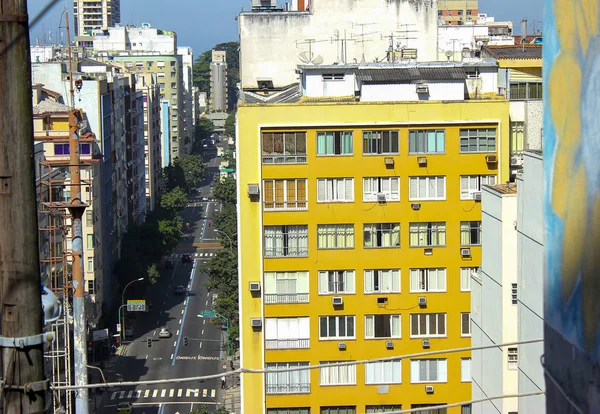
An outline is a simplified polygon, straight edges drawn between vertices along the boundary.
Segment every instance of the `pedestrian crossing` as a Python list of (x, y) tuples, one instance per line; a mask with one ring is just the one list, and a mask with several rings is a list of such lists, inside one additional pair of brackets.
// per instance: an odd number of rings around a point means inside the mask
[(110, 396), (110, 400), (129, 400), (136, 399), (134, 400), (165, 398), (216, 398), (216, 389), (197, 388), (195, 389), (172, 388), (170, 389), (147, 389), (143, 390), (139, 389), (132, 390), (114, 391)]
[[(217, 254), (213, 253), (193, 253), (190, 255), (194, 258), (213, 257)], [(183, 254), (187, 254), (185, 253), (176, 253), (169, 256), (172, 258), (180, 258)]]

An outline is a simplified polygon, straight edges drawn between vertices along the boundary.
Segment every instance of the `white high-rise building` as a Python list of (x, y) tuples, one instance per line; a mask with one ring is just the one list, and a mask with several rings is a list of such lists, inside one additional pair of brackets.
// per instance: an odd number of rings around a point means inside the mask
[(74, 0), (74, 10), (75, 32), (77, 36), (83, 36), (90, 35), (94, 29), (101, 29), (115, 26), (118, 23), (120, 23), (120, 0)]

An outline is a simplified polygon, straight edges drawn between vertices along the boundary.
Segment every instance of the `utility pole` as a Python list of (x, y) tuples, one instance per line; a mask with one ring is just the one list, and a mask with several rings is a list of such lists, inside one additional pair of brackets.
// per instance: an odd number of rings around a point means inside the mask
[(45, 396), (49, 383), (44, 380), (43, 359), (41, 293), (38, 244), (37, 209), (35, 190), (33, 127), (28, 18), (26, 0), (0, 0), (0, 213), (0, 252), (2, 355), (2, 365), (4, 414), (40, 413), (44, 412)]
[[(68, 208), (71, 214), (72, 226), (72, 249), (71, 253), (72, 261), (73, 309), (74, 377), (76, 385), (84, 386), (88, 384), (87, 361), (87, 323), (85, 309), (83, 257), (83, 235), (82, 218), (87, 205), (83, 203), (81, 193), (80, 160), (79, 137), (78, 133), (81, 114), (74, 106), (74, 87), (68, 11), (66, 11), (66, 25), (68, 49), (71, 109), (69, 115), (69, 142), (70, 158), (69, 163), (71, 198)], [(88, 388), (82, 388), (77, 391), (75, 399), (75, 413), (80, 414), (87, 414), (89, 410)]]

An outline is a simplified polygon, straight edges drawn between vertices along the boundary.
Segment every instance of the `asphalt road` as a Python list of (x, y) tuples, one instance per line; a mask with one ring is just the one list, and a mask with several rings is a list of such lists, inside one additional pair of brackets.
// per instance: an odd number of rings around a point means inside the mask
[[(172, 255), (173, 269), (161, 268), (161, 279), (147, 290), (145, 299), (152, 302), (152, 309), (145, 313), (128, 312), (135, 335), (124, 345), (125, 349), (112, 374), (118, 380), (131, 381), (180, 378), (222, 373), (227, 357), (223, 331), (211, 321), (198, 316), (203, 311), (213, 310), (214, 293), (208, 293), (204, 286), (207, 276), (201, 270), (220, 247), (216, 239), (216, 234), (211, 222), (220, 210), (220, 204), (212, 199), (212, 187), (218, 176), (218, 165), (221, 160), (216, 158), (216, 150), (213, 146), (204, 155), (209, 164), (204, 180), (196, 192), (192, 194), (188, 207), (181, 213), (184, 223), (190, 223), (189, 229), (184, 225), (184, 236)], [(106, 391), (96, 411), (104, 413), (116, 412), (117, 403), (132, 402), (134, 414), (183, 414), (201, 406), (216, 407), (222, 400), (219, 379), (212, 380), (127, 387)], [(171, 338), (158, 338), (158, 331), (164, 327), (168, 327), (172, 334)], [(177, 285), (184, 285), (188, 290), (185, 295), (175, 295), (173, 291)], [(193, 263), (181, 263), (182, 253), (192, 253)], [(151, 348), (146, 342), (151, 338)]]

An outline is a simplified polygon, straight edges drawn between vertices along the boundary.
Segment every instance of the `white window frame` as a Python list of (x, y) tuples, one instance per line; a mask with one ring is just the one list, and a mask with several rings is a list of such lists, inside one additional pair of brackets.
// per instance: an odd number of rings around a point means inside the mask
[(265, 304), (277, 304), (300, 303), (305, 303), (309, 302), (309, 271), (289, 271), (287, 272), (264, 272), (264, 286)]
[[(324, 315), (319, 317), (319, 340), (351, 340), (356, 339), (356, 319), (355, 315)], [(339, 324), (341, 318), (344, 318), (344, 323), (346, 332), (348, 330), (348, 326), (350, 325), (348, 321), (352, 321), (351, 325), (353, 331), (353, 335), (349, 335), (339, 336)], [(333, 318), (336, 330), (335, 335), (330, 335), (329, 328), (329, 323), (332, 317)], [(322, 326), (323, 320), (326, 320), (327, 326), (327, 336), (322, 336), (321, 328)]]
[[(441, 247), (446, 246), (446, 222), (411, 222), (409, 225), (409, 247)], [(413, 236), (417, 236), (417, 244), (413, 244)], [(437, 244), (432, 243), (437, 239)], [(443, 238), (443, 244), (441, 241)]]
[[(494, 128), (471, 128), (461, 129), (459, 133), (459, 145), (460, 153), (466, 154), (481, 153), (495, 153), (498, 148), (498, 143), (497, 128), (493, 127)], [(470, 147), (471, 145), (471, 140), (475, 141), (477, 149), (475, 151), (471, 151)], [(487, 149), (491, 146), (489, 142), (493, 142), (493, 149)], [(490, 132), (493, 131), (493, 139)], [(485, 145), (482, 144), (485, 140)], [(481, 149), (485, 147), (486, 149)]]
[(507, 349), (507, 369), (510, 370), (517, 370), (518, 368), (518, 348), (516, 347), (512, 347)]
[(497, 179), (496, 175), (460, 175), (460, 200), (473, 200), (473, 194), (477, 193), (482, 191), (482, 187), (488, 185), (496, 185)]
[(517, 305), (518, 303), (518, 284), (516, 283), (512, 283), (511, 286), (511, 304), (513, 305)]
[[(411, 383), (444, 383), (448, 381), (447, 376), (447, 359), (413, 359), (410, 361), (411, 377)], [(426, 374), (426, 378), (421, 377), (421, 364), (425, 364), (424, 370)], [(436, 363), (435, 376), (437, 378), (433, 378), (431, 364)]]
[(460, 291), (463, 292), (470, 292), (471, 290), (471, 275), (473, 271), (477, 271), (478, 268), (474, 267), (464, 267), (460, 269)]
[[(410, 338), (443, 338), (447, 337), (448, 326), (447, 325), (447, 314), (438, 312), (439, 313), (422, 313), (410, 314)], [(420, 329), (420, 320), (425, 317), (425, 333), (419, 332), (416, 334), (413, 333), (414, 322), (416, 318), (417, 327), (417, 331), (421, 330)], [(432, 334), (430, 331), (430, 318), (435, 316), (436, 320), (435, 322), (436, 328), (436, 333)], [(444, 330), (444, 334), (439, 334), (440, 328), (440, 315), (442, 315)]]
[[(394, 223), (365, 223), (363, 226), (363, 247), (366, 249), (389, 248), (400, 248), (401, 239), (400, 238), (400, 222)], [(367, 246), (367, 239), (366, 235), (368, 232), (370, 240), (373, 242), (371, 246)], [(385, 238), (389, 239), (389, 245), (385, 245), (384, 240)], [(376, 244), (377, 240), (381, 241), (381, 244)], [(398, 242), (394, 246), (394, 241)]]
[(335, 203), (354, 202), (354, 178), (317, 178), (317, 203)]
[(446, 292), (447, 290), (447, 273), (446, 268), (410, 268), (410, 293), (417, 293)]
[[(445, 154), (446, 150), (446, 141), (445, 130), (409, 130), (408, 134), (409, 138), (409, 155), (413, 155), (426, 154), (430, 155), (437, 154)], [(435, 136), (434, 143), (434, 149), (429, 148), (429, 136), (432, 132)], [(443, 149), (442, 147), (441, 151), (438, 147), (438, 134), (442, 134)], [(419, 140), (425, 141), (419, 146)], [(417, 150), (421, 147), (423, 151)]]
[(310, 317), (285, 317), (283, 318), (265, 318), (265, 349), (306, 349), (310, 348)]
[[(471, 337), (471, 323), (470, 312), (461, 312), (461, 337)], [(465, 332), (465, 328), (466, 326), (466, 330)]]
[[(273, 179), (263, 180), (263, 197), (262, 195), (264, 210), (267, 211), (281, 211), (308, 210), (308, 180), (299, 178), (297, 179)], [(283, 201), (276, 201), (277, 190), (276, 189), (278, 181), (283, 183)], [(288, 200), (288, 187), (292, 181), (294, 184), (294, 196), (295, 200), (293, 201)], [(299, 200), (298, 184), (302, 181), (304, 182), (304, 200)], [(271, 201), (266, 201), (267, 197), (266, 196), (267, 191), (266, 188), (267, 183), (271, 183), (272, 188), (271, 192)]]
[[(396, 339), (401, 338), (402, 331), (401, 320), (401, 314), (373, 314), (371, 315), (365, 315), (365, 339)], [(375, 322), (378, 317), (384, 318), (389, 316), (389, 328), (390, 336), (375, 336)], [(373, 334), (368, 334), (370, 330)], [(385, 324), (385, 321), (382, 322)], [(395, 323), (397, 326), (395, 327)]]
[[(319, 368), (320, 386), (333, 386), (356, 385), (356, 364), (352, 364), (350, 365), (342, 365), (323, 367)], [(319, 365), (328, 365), (340, 362), (350, 362), (348, 361), (320, 361)]]
[[(308, 225), (285, 225), (283, 226), (264, 226), (264, 258), (270, 258), (297, 257), (308, 257)], [(273, 241), (272, 247), (267, 247), (268, 236), (272, 237)], [(281, 238), (281, 247), (276, 246), (276, 242)], [(291, 247), (290, 248), (291, 241), (295, 241), (296, 245)], [(267, 234), (272, 230), (273, 234)], [(281, 254), (277, 253), (281, 250)], [(292, 254), (289, 253), (292, 249)]]
[[(333, 156), (349, 156), (353, 155), (354, 140), (353, 131), (319, 131), (316, 133), (317, 137), (317, 141), (316, 154), (318, 157)], [(325, 151), (319, 154), (319, 147), (320, 149), (319, 141), (323, 139), (327, 139), (327, 134), (332, 135), (333, 139), (333, 152), (327, 152), (327, 147), (326, 140), (323, 144)], [(344, 151), (345, 138), (348, 136), (350, 137), (350, 152)], [(340, 142), (339, 143), (339, 153), (336, 153), (336, 141)]]
[[(355, 239), (354, 224), (317, 224), (317, 249), (353, 249), (355, 246)], [(340, 239), (347, 243), (345, 244), (352, 244), (347, 246), (341, 246)], [(330, 239), (333, 241), (332, 246), (328, 245)], [(322, 240), (325, 240), (325, 246), (323, 245)]]
[[(413, 176), (409, 178), (409, 201), (439, 201), (446, 200), (446, 176)], [(421, 191), (420, 181), (425, 181), (425, 187), (423, 191)], [(440, 185), (442, 186), (442, 191), (438, 190)], [(435, 190), (432, 188), (435, 184)], [(424, 191), (424, 195), (420, 193)]]
[(472, 382), (471, 369), (472, 359), (469, 357), (465, 358), (461, 358), (461, 382)]
[(367, 294), (396, 293), (401, 293), (401, 269), (366, 269), (364, 272), (364, 293)]
[[(355, 294), (355, 270), (323, 270), (318, 272), (318, 281), (319, 295), (332, 295)], [(339, 289), (341, 285), (343, 289)]]
[[(362, 139), (363, 155), (369, 156), (370, 155), (398, 155), (400, 152), (400, 134), (399, 130), (366, 130), (362, 132)], [(376, 152), (368, 152), (372, 149), (370, 144), (365, 144), (365, 141), (371, 142), (372, 141), (376, 142)], [(395, 134), (397, 151), (393, 151), (393, 140)], [(388, 152), (384, 151), (384, 141), (388, 140)], [(368, 139), (367, 137), (368, 133), (372, 135)], [(367, 146), (367, 151), (364, 150)]]
[(365, 385), (395, 384), (402, 384), (402, 360), (394, 360), (392, 361), (382, 361), (365, 364)]
[[(460, 240), (461, 246), (481, 246), (482, 242), (482, 221), (473, 220), (469, 221), (460, 221)], [(474, 243), (473, 236), (473, 232), (477, 232), (478, 243)], [(463, 242), (463, 239), (466, 239), (467, 237), (462, 237), (467, 235), (468, 233), (468, 242)], [(473, 225), (474, 223), (478, 223), (478, 225)]]
[[(309, 367), (309, 362), (281, 362), (277, 363), (266, 363), (266, 370), (281, 370), (281, 372), (269, 372), (265, 374), (265, 391), (267, 395), (288, 394), (306, 394), (310, 393), (310, 369), (288, 371), (284, 369), (304, 367)], [(282, 383), (278, 382), (283, 379)], [(293, 379), (298, 381), (291, 381)]]
[(378, 201), (378, 194), (385, 194), (386, 198), (386, 202), (393, 202), (400, 201), (400, 177), (395, 176), (393, 177), (363, 177), (363, 202), (369, 202)]

